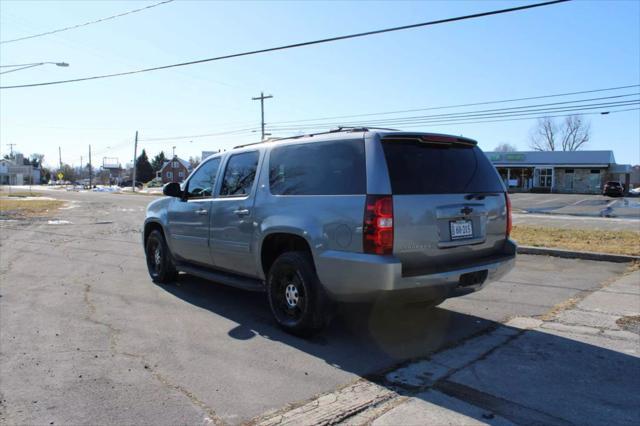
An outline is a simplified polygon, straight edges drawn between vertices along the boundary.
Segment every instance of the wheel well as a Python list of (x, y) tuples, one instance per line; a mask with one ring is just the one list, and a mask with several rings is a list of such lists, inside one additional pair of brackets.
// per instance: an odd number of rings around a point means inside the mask
[(291, 251), (305, 251), (311, 254), (311, 250), (307, 242), (304, 238), (297, 235), (284, 233), (275, 233), (266, 237), (262, 243), (261, 254), (261, 261), (264, 274), (267, 275), (269, 270), (276, 259), (283, 253)]
[(161, 225), (159, 223), (155, 222), (150, 222), (145, 225), (144, 232), (144, 240), (143, 240), (146, 247), (147, 239), (153, 230), (157, 230), (164, 236), (164, 232)]

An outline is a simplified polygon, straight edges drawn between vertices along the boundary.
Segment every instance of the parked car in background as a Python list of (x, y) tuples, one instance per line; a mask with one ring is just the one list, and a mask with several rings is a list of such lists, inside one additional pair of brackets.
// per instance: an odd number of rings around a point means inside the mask
[(162, 179), (158, 177), (156, 178), (147, 183), (147, 187), (149, 188), (162, 187), (163, 185)]
[[(129, 180), (125, 180), (121, 182), (118, 186), (121, 187), (132, 187), (132, 181), (130, 178)], [(144, 185), (143, 184), (142, 182), (136, 181), (135, 185), (136, 187), (137, 188), (142, 189)]]
[(623, 196), (624, 194), (624, 188), (622, 184), (620, 182), (616, 181), (609, 181), (607, 182), (606, 182), (603, 188), (602, 194), (606, 196)]
[(173, 181), (162, 189), (167, 196), (148, 205), (143, 235), (148, 269), (152, 279), (159, 283), (171, 283), (180, 271), (247, 290), (266, 291), (273, 315), (280, 326), (293, 334), (309, 334), (322, 328), (328, 321), (332, 301), (373, 301), (390, 300), (434, 306), (449, 298), (480, 290), (487, 282), (500, 278), (514, 266), (517, 245), (510, 239), (511, 209), (508, 195), (497, 172), (473, 139), (437, 134), (359, 129), (340, 130), (243, 146), (209, 157), (190, 175), (183, 187)]

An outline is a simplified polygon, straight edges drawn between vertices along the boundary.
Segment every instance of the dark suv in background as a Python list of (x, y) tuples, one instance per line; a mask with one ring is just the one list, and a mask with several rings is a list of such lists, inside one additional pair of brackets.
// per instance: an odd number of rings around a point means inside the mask
[(488, 281), (498, 279), (513, 267), (517, 248), (509, 236), (511, 228), (510, 202), (499, 175), (474, 140), (450, 135), (361, 129), (341, 130), (276, 140), (241, 147), (206, 158), (182, 186), (171, 182), (164, 187), (166, 197), (149, 204), (143, 234), (149, 272), (153, 280), (162, 284), (176, 279), (177, 270), (247, 290), (266, 291), (273, 315), (281, 328), (300, 335), (319, 330), (327, 322), (327, 307), (331, 301), (370, 301), (389, 298), (405, 302), (422, 302), (434, 306), (449, 297), (464, 295), (481, 289)]
[(620, 182), (616, 181), (608, 181), (610, 182), (606, 182), (603, 188), (602, 194), (606, 196), (623, 196), (624, 194), (624, 188), (622, 184)]

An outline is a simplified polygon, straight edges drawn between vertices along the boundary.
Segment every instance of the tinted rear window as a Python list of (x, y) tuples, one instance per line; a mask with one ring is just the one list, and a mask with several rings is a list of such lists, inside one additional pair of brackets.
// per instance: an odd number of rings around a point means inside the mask
[(504, 188), (493, 166), (479, 148), (460, 144), (432, 144), (419, 142), (387, 140), (382, 142), (391, 181), (392, 190), (394, 194), (431, 194), (454, 193), (504, 192)]
[(270, 153), (269, 175), (271, 192), (275, 195), (339, 195), (362, 194), (366, 193), (366, 179), (364, 145), (363, 140), (349, 140), (345, 141), (333, 141), (282, 146), (274, 148)]

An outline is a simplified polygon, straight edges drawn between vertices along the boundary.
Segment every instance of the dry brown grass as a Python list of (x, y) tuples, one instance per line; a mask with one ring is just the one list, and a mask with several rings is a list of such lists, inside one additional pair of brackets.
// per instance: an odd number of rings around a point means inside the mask
[(640, 232), (634, 231), (615, 231), (568, 229), (550, 228), (520, 225), (513, 226), (512, 238), (522, 245), (584, 251), (640, 256)]
[(16, 199), (0, 198), (0, 216), (11, 217), (31, 217), (47, 215), (49, 212), (62, 206), (64, 202), (60, 200), (26, 200)]
[(3, 193), (3, 195), (6, 195), (10, 197), (22, 198), (31, 197), (40, 197), (44, 194), (39, 193), (31, 192), (22, 191), (24, 192), (19, 192)]

